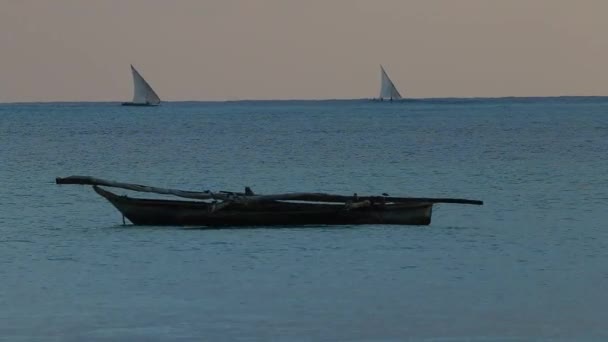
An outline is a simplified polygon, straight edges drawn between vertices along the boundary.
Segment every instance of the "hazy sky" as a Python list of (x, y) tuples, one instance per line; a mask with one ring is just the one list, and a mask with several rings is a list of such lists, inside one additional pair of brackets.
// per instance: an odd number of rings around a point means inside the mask
[(379, 88), (379, 64), (383, 64), (396, 85), (405, 97), (547, 96), (560, 95), (608, 95), (608, 0), (250, 0), (0, 0), (0, 101), (118, 101), (131, 99), (132, 85), (129, 64), (133, 63), (164, 100), (284, 99), (295, 98), (360, 98), (377, 96)]

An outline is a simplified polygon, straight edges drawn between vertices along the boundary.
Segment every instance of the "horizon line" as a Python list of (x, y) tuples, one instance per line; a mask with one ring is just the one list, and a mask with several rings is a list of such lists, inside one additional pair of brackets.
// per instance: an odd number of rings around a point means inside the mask
[[(550, 95), (546, 96), (483, 96), (457, 97), (453, 96), (449, 97), (407, 97), (393, 102), (406, 102), (410, 100), (414, 101), (435, 100), (488, 100), (511, 99), (531, 99), (586, 98), (599, 98), (608, 97), (608, 95)], [(368, 101), (377, 100), (377, 97), (365, 97), (363, 98), (310, 98), (264, 99), (237, 99), (215, 100), (162, 100), (161, 103), (199, 102), (212, 103), (239, 102), (296, 102), (294, 101), (307, 102), (338, 101), (360, 101), (364, 100)], [(97, 101), (91, 100), (83, 101), (63, 100), (55, 101), (51, 100), (33, 101), (4, 101), (0, 100), (0, 104), (41, 104), (64, 103), (120, 103), (125, 102), (120, 100), (101, 100)], [(383, 102), (392, 102), (388, 100)]]

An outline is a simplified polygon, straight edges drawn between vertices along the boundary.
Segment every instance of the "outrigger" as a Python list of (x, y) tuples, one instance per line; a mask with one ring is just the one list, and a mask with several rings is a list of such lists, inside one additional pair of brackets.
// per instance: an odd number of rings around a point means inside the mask
[[(56, 184), (69, 184), (92, 185), (95, 192), (106, 199), (130, 221), (135, 225), (204, 226), (215, 227), (274, 226), (332, 225), (384, 224), (399, 225), (430, 225), (433, 205), (440, 203), (448, 203), (482, 205), (483, 201), (466, 199), (440, 198), (392, 197), (385, 194), (381, 196), (348, 196), (320, 193), (294, 193), (263, 195), (256, 194), (248, 187), (242, 192), (234, 192), (188, 191), (153, 187), (142, 185), (116, 182), (87, 176), (72, 176), (64, 178), (56, 178)], [(101, 186), (119, 188), (134, 191), (176, 196), (189, 199), (184, 200), (145, 199), (116, 195)]]

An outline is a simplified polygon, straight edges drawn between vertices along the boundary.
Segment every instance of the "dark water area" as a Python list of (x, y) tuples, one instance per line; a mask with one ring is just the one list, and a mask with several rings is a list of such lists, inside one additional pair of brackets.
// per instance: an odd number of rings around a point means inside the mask
[[(153, 108), (123, 107), (115, 103), (0, 104), (0, 337), (9, 340), (73, 341), (150, 340), (235, 341), (540, 341), (608, 341), (608, 157), (608, 97), (566, 97), (562, 98), (423, 99), (389, 103), (362, 100), (306, 101), (172, 102)], [(53, 178), (75, 174), (180, 189), (241, 191), (245, 185), (260, 193), (303, 191), (425, 197), (461, 197), (485, 200), (485, 206), (437, 205), (431, 226), (359, 226), (201, 230), (123, 225), (120, 214), (87, 186), (55, 186)]]

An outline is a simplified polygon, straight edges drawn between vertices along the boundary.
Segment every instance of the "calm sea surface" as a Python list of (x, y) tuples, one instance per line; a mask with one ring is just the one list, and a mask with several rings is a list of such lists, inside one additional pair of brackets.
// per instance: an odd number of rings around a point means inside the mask
[[(608, 98), (597, 98), (461, 99), (414, 100), (397, 103), (358, 101), (276, 101), (209, 103), (166, 103), (157, 108), (120, 107), (117, 103), (0, 104), (0, 340), (110, 341), (190, 340), (197, 341), (487, 341), (608, 341)], [(241, 191), (245, 185), (260, 193), (299, 191), (473, 198), (486, 201), (484, 206), (438, 205), (431, 226), (360, 226), (224, 230), (188, 230), (173, 228), (123, 226), (119, 213), (87, 186), (55, 186), (54, 177), (76, 174), (166, 187)]]

